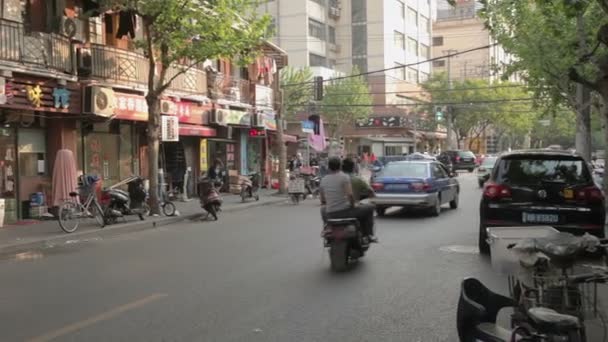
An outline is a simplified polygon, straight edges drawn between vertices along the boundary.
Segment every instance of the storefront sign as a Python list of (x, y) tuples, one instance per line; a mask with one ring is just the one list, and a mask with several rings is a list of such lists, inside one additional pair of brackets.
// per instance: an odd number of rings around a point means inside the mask
[(411, 117), (401, 116), (380, 116), (376, 117), (371, 117), (367, 119), (359, 120), (356, 123), (356, 127), (363, 128), (374, 128), (378, 127), (385, 128), (392, 128), (409, 127), (412, 125), (413, 121)]
[(233, 125), (250, 126), (251, 124), (251, 117), (250, 113), (242, 111), (233, 110), (229, 110), (225, 112), (228, 112), (225, 118), (225, 123), (229, 125)]
[(266, 130), (269, 130), (276, 131), (277, 128), (276, 117), (274, 113), (270, 113), (266, 112), (262, 114), (263, 125)]
[(208, 124), (208, 114), (211, 107), (204, 107), (192, 102), (180, 102), (176, 104), (177, 110), (177, 114), (180, 123), (187, 123), (192, 124), (203, 125)]
[(64, 88), (54, 88), (52, 95), (53, 97), (54, 102), (54, 106), (55, 108), (59, 108), (68, 109), (70, 105), (70, 96), (71, 92), (68, 90)]
[(28, 100), (30, 101), (33, 106), (37, 108), (41, 106), (42, 102), (42, 91), (41, 86), (37, 85), (35, 86), (26, 86), (26, 91)]
[(188, 136), (211, 137), (215, 137), (217, 134), (216, 130), (210, 127), (202, 126), (198, 125), (182, 124), (180, 122), (179, 131), (179, 136)]
[(273, 89), (269, 87), (261, 85), (256, 85), (255, 91), (256, 99), (256, 106), (261, 107), (265, 107), (272, 108), (273, 106)]
[(161, 118), (161, 140), (165, 142), (175, 142), (179, 141), (179, 121), (177, 117), (173, 116), (169, 116), (163, 115)]
[(314, 134), (315, 124), (313, 121), (310, 121), (306, 120), (308, 121), (303, 121), (301, 122), (302, 132), (305, 133)]
[(200, 142), (200, 160), (199, 165), (201, 173), (202, 172), (206, 172), (208, 168), (208, 160), (207, 153), (208, 149), (207, 144), (207, 139), (201, 139)]
[(148, 121), (148, 107), (144, 97), (137, 95), (126, 94), (115, 92), (115, 107), (114, 111), (116, 119), (120, 119), (136, 121)]

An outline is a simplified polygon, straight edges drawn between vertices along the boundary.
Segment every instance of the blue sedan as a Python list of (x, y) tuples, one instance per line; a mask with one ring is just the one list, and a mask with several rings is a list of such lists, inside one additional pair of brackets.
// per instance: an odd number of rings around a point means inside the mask
[(438, 162), (429, 160), (418, 160), (414, 161), (406, 161), (390, 162), (375, 175), (371, 185), (377, 195), (371, 200), (376, 206), (376, 210), (379, 216), (384, 215), (387, 208), (394, 206), (428, 210), (432, 216), (438, 216), (441, 212), (442, 205), (448, 202), (452, 209), (456, 209), (458, 205), (460, 187), (459, 182), (455, 179), (456, 173), (450, 173), (444, 165)]

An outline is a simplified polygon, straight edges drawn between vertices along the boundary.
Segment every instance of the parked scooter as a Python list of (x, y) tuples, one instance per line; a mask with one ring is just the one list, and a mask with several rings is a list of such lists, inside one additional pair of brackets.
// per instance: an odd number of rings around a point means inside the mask
[(211, 215), (214, 220), (218, 220), (218, 214), (221, 210), (222, 201), (223, 202), (218, 189), (220, 189), (222, 185), (222, 182), (218, 180), (213, 180), (205, 176), (204, 176), (199, 183), (199, 195), (201, 206), (207, 213), (206, 219)]
[[(139, 216), (140, 220), (144, 220), (144, 217), (151, 211), (147, 202), (147, 194), (144, 185), (144, 180), (138, 176), (132, 176), (124, 180), (103, 190), (101, 197), (101, 202), (104, 208), (104, 221), (107, 225), (115, 223), (118, 218), (124, 217), (130, 215), (135, 215)], [(128, 192), (117, 188), (126, 184), (128, 187)]]
[(259, 174), (254, 172), (246, 176), (241, 176), (241, 190), (240, 195), (243, 203), (249, 198), (253, 198), (257, 201), (259, 200), (259, 196), (258, 192), (260, 184), (259, 178)]
[(345, 218), (341, 219), (327, 219), (325, 225), (322, 235), (325, 247), (328, 247), (331, 266), (331, 269), (338, 272), (346, 270), (349, 264), (364, 256), (365, 252), (369, 249), (370, 242), (368, 238), (364, 236), (360, 228), (359, 221), (355, 218)]
[(306, 183), (305, 188), (306, 186), (307, 195), (311, 195), (313, 198), (317, 198), (319, 195), (321, 178), (317, 175), (306, 176)]

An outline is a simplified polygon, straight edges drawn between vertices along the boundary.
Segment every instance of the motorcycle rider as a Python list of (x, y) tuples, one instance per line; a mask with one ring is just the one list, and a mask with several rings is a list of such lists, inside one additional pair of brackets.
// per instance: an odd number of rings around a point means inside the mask
[(358, 218), (363, 234), (373, 242), (377, 241), (373, 234), (373, 227), (374, 223), (373, 214), (373, 205), (357, 205), (353, 190), (351, 183), (351, 178), (340, 170), (341, 166), (340, 158), (332, 157), (328, 162), (329, 174), (324, 177), (321, 181), (320, 188), (320, 196), (322, 205), (321, 214), (323, 219), (342, 218)]
[(352, 190), (356, 201), (360, 201), (364, 199), (375, 197), (375, 193), (371, 186), (359, 176), (355, 173), (356, 167), (356, 163), (352, 159), (348, 158), (342, 161), (342, 171), (350, 177)]

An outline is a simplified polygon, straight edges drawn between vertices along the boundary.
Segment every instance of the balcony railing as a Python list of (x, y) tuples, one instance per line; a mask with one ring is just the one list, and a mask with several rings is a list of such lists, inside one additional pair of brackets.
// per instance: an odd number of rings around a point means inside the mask
[(247, 80), (231, 78), (227, 83), (223, 89), (223, 98), (227, 100), (249, 104), (251, 104), (252, 100), (251, 93), (251, 83)]
[(0, 60), (35, 66), (47, 69), (51, 69), (70, 74), (74, 74), (74, 66), (72, 56), (72, 47), (68, 38), (55, 34), (36, 32), (29, 34), (25, 34), (22, 23), (11, 21), (4, 19), (0, 19)]
[[(206, 72), (201, 68), (195, 67), (191, 68), (184, 73), (176, 77), (173, 81), (171, 85), (170, 89), (177, 91), (180, 91), (192, 93), (206, 93), (207, 85), (207, 77)], [(171, 78), (180, 71), (180, 66), (172, 66), (167, 73), (167, 79)]]
[(147, 58), (140, 54), (135, 52), (116, 48), (110, 46), (95, 44), (91, 44), (90, 50), (92, 63), (91, 68), (91, 77), (93, 77), (125, 84), (147, 84), (149, 66)]

